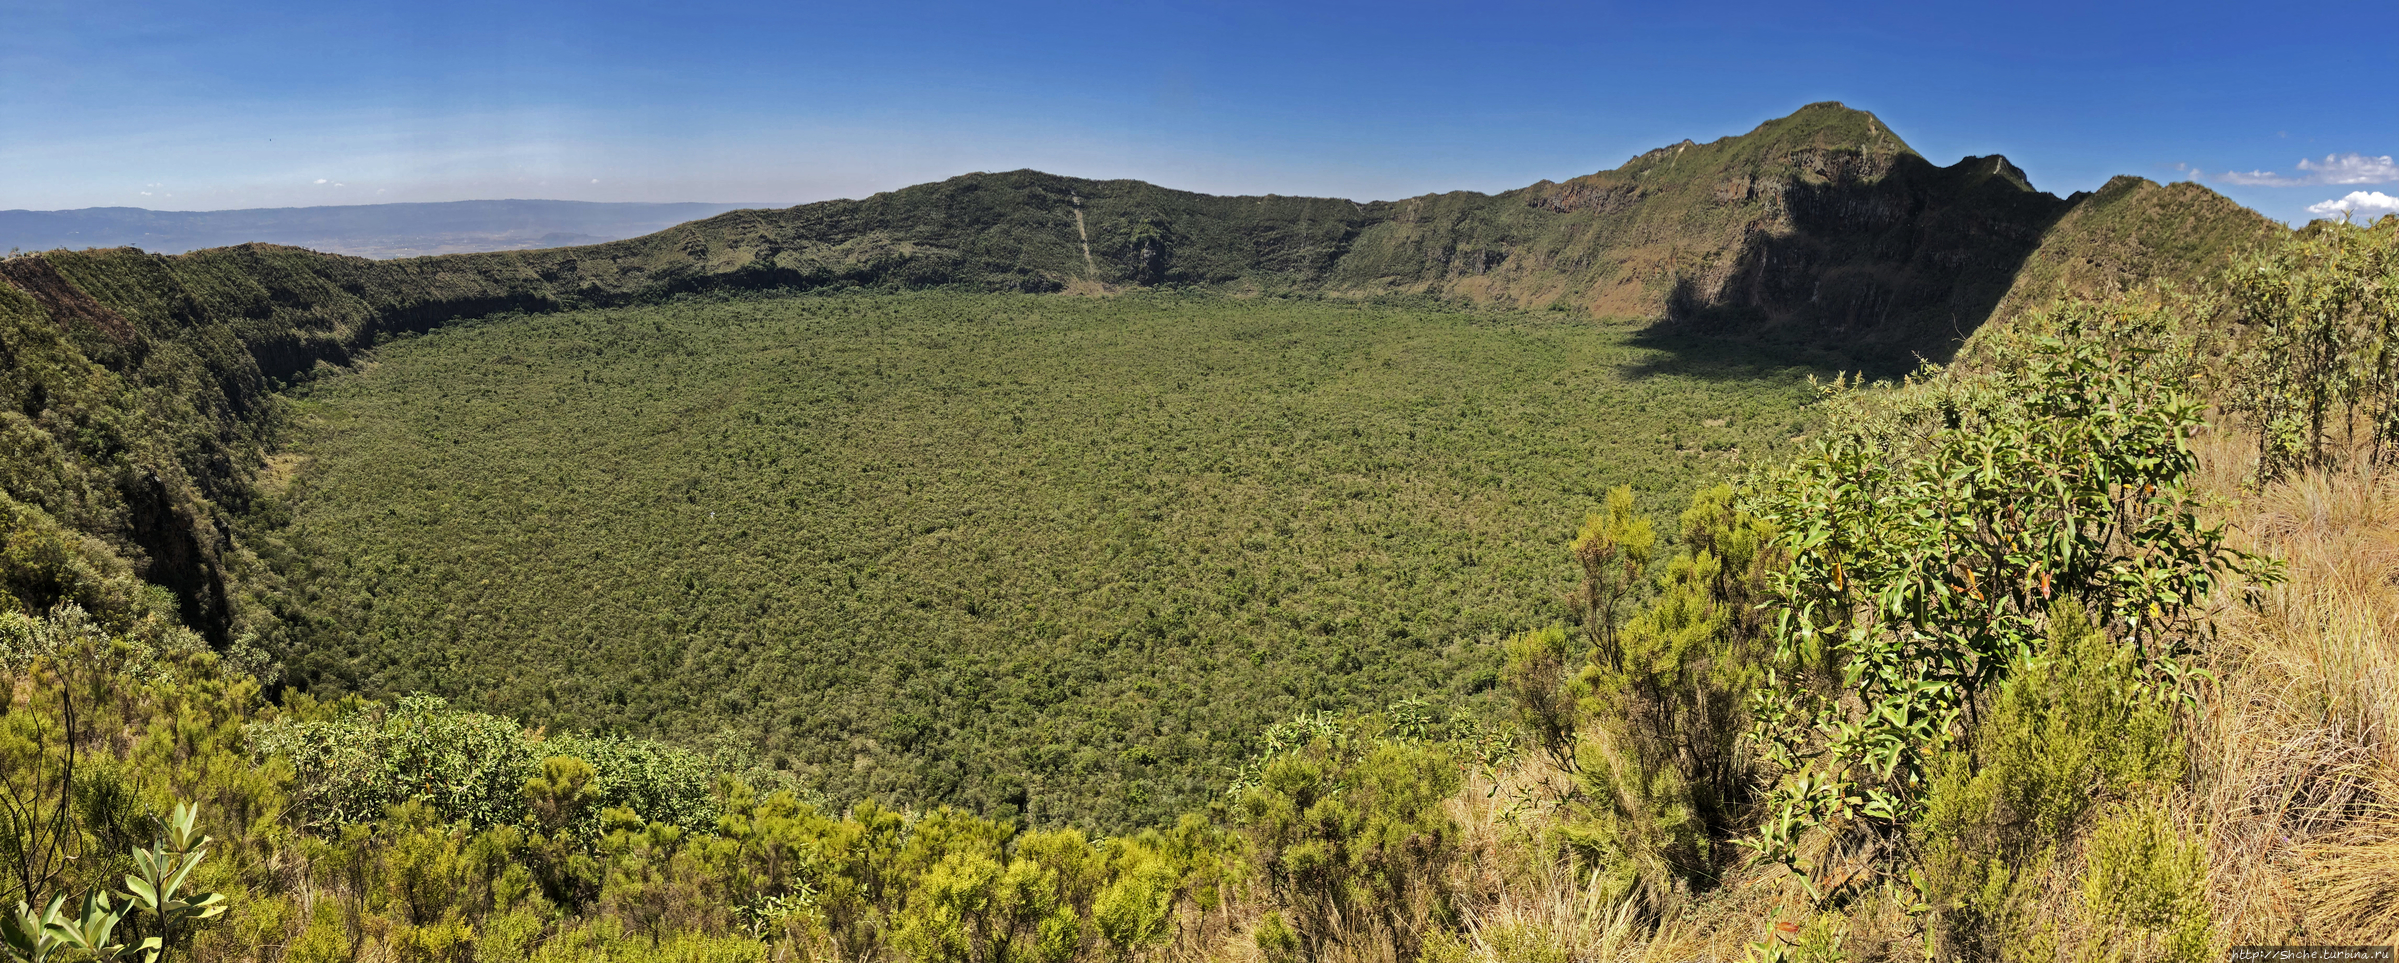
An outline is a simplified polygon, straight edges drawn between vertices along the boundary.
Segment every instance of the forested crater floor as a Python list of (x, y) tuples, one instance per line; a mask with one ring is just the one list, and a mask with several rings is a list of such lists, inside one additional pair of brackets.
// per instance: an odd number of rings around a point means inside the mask
[(742, 745), (839, 804), (866, 798), (1109, 829), (1164, 822), (1207, 803), (1269, 724), (1309, 711), (1368, 711), (1411, 697), (1469, 710), (1494, 696), (1502, 635), (1571, 619), (1573, 523), (1611, 487), (1631, 484), (1660, 513), (1749, 456), (1786, 448), (1807, 429), (1808, 370), (1733, 347), (1692, 356), (1638, 344), (1637, 330), (1556, 312), (1165, 294), (1096, 298), (921, 293), (729, 299), (491, 319), (384, 343), (360, 370), (330, 374), (290, 392), (299, 427), (252, 540), (295, 588), (272, 646), (299, 687), (319, 694), (428, 692), (549, 726)]

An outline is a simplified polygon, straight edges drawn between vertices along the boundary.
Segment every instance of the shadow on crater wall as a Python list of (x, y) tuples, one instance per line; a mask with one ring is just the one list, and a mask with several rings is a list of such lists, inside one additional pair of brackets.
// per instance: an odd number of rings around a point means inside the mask
[(1732, 338), (1789, 349), (1794, 364), (1821, 364), (1829, 353), (1850, 368), (1881, 376), (1903, 374), (1923, 360), (1946, 362), (1969, 334), (1986, 322), (2045, 233), (2076, 201), (2032, 190), (2021, 172), (2002, 157), (1970, 157), (1943, 169), (1912, 155), (1899, 155), (1881, 178), (1839, 176), (1816, 183), (1795, 180), (1783, 189), (1781, 223), (1753, 225), (1735, 253), (1714, 270), (1678, 276), (1667, 298), (1665, 316), (1644, 335), (1645, 344), (1679, 352), (1714, 339)]

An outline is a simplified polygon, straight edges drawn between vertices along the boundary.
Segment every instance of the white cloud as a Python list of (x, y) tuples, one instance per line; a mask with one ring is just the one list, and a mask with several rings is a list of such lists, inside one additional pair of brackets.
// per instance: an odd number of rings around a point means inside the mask
[(2270, 186), (2291, 186), (2301, 182), (2286, 178), (2278, 173), (2258, 170), (2248, 172), (2228, 171), (2222, 177), (2234, 185)]
[(2354, 191), (2342, 198), (2311, 205), (2306, 209), (2316, 217), (2329, 218), (2347, 213), (2356, 218), (2369, 219), (2382, 214), (2399, 214), (2399, 198), (2379, 192)]
[(328, 180), (324, 178), (320, 178), (315, 180), (314, 184), (322, 185), (328, 183)]
[(2301, 174), (2294, 176), (2269, 171), (2227, 172), (2224, 178), (2235, 185), (2256, 186), (2291, 186), (2377, 184), (2399, 181), (2399, 164), (2392, 155), (2372, 156), (2353, 153), (2328, 155), (2321, 161), (2302, 159), (2296, 163)]
[(2372, 157), (2352, 152), (2344, 155), (2328, 155), (2321, 164), (2302, 159), (2298, 164), (2299, 169), (2312, 172), (2315, 179), (2322, 183), (2335, 184), (2376, 184), (2399, 181), (2399, 166), (2391, 155)]

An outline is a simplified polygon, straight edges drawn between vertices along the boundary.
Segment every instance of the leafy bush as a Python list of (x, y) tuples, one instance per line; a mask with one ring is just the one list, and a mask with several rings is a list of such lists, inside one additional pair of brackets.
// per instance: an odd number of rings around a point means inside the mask
[(1651, 520), (1636, 513), (1634, 492), (1628, 485), (1609, 490), (1603, 511), (1587, 517), (1570, 550), (1583, 571), (1583, 580), (1574, 598), (1597, 661), (1612, 668), (1621, 666), (1622, 654), (1616, 633), (1620, 610), (1646, 582), (1657, 540)]
[[(67, 895), (30, 891), (7, 915), (0, 915), (0, 955), (12, 963), (48, 963), (54, 954), (83, 954), (96, 961), (115, 960), (136, 953), (147, 963), (156, 963), (172, 950), (188, 947), (194, 927), (222, 916), (226, 909), (224, 894), (197, 891), (186, 884), (206, 857), (213, 839), (195, 829), (196, 807), (183, 803), (164, 820), (155, 846), (133, 850), (135, 872), (124, 877), (125, 893), (114, 894), (97, 888), (86, 892), (76, 913), (66, 913)], [(22, 837), (12, 833), (8, 841), (17, 843)]]
[(1574, 743), (1580, 710), (1570, 682), (1574, 668), (1586, 658), (1620, 669), (1624, 657), (1618, 637), (1619, 612), (1647, 585), (1656, 539), (1653, 522), (1635, 511), (1635, 495), (1628, 485), (1609, 490), (1602, 511), (1588, 515), (1569, 549), (1584, 575), (1571, 600), (1583, 630), (1582, 646), (1573, 646), (1564, 629), (1553, 627), (1520, 633), (1504, 641), (1505, 670), (1501, 678), (1522, 726), (1557, 765), (1570, 770), (1576, 766)]
[(1560, 766), (1571, 769), (1580, 714), (1572, 685), (1571, 669), (1591, 650), (1587, 641), (1577, 646), (1573, 637), (1562, 627), (1550, 627), (1513, 635), (1502, 643), (1507, 665), (1501, 680), (1519, 723), (1538, 747)]
[[(1783, 532), (1793, 557), (1772, 579), (1777, 659), (1757, 700), (1759, 739), (1769, 761), (1787, 775), (1768, 793), (1765, 825), (1753, 844), (1768, 857), (1789, 865), (1820, 892), (1866, 877), (1837, 867), (1874, 858), (1891, 836), (1920, 816), (1933, 762), (1983, 695), (2041, 645), (2053, 603), (2073, 598), (2107, 633), (2133, 647), (2141, 673), (2170, 680), (2179, 672), (2178, 647), (2199, 630), (2198, 607), (2229, 574), (2270, 574), (2260, 562), (2226, 546), (2222, 529), (2205, 523), (2188, 484), (2196, 463), (2187, 439), (2202, 424), (2169, 313), (2117, 302), (2067, 305), (2028, 321), (2020, 341), (1991, 373), (1918, 384), (1891, 402), (1891, 415), (1828, 435), (1818, 450), (1757, 485), (1753, 510)], [(1802, 836), (1821, 827), (1827, 834), (1809, 857), (1798, 848)]]
[(546, 739), (511, 719), (452, 709), (443, 698), (417, 695), (388, 704), (349, 700), (325, 706), (299, 699), (290, 714), (253, 728), (251, 734), (256, 753), (290, 762), (300, 779), (296, 802), (302, 819), (325, 826), (374, 821), (394, 806), (420, 801), (443, 822), (464, 821), (483, 827), (518, 824), (529, 819), (544, 833), (566, 832), (584, 841), (601, 837), (604, 810), (620, 807), (685, 830), (711, 828), (719, 816), (715, 786), (721, 773), (746, 769), (730, 758), (705, 756), (677, 747), (625, 737), (569, 735)]
[(331, 825), (374, 821), (394, 806), (421, 800), (445, 821), (465, 820), (488, 826), (515, 822), (523, 812), (523, 788), (538, 760), (534, 744), (514, 720), (452, 710), (439, 697), (411, 696), (389, 706), (356, 702), (330, 707), (325, 720), (306, 720), (307, 710), (262, 727), (254, 735), (259, 753), (289, 760), (299, 778), (300, 808), (314, 820)]
[[(1058, 874), (1034, 860), (1016, 857), (1003, 863), (994, 853), (948, 853), (922, 877), (914, 900), (895, 937), (895, 944), (914, 960), (936, 963), (1007, 963), (1014, 961), (1057, 963), (1074, 958), (1080, 948), (1080, 920), (1073, 906), (1061, 905)], [(1122, 923), (1125, 915), (1119, 910), (1101, 918)], [(1120, 908), (1113, 903), (1102, 903), (1112, 911)]]
[(2377, 462), (2399, 456), (2399, 217), (2385, 217), (2371, 227), (2320, 221), (2241, 262), (2227, 277), (2234, 313), (2248, 329), (2228, 400), (2259, 434), (2260, 477), (2270, 479), (2290, 470), (2327, 466), (2344, 447), (2367, 442)]

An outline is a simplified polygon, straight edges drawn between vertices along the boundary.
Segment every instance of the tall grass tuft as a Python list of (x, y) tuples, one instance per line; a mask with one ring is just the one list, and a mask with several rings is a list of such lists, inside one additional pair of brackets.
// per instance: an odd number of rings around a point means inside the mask
[(2388, 942), (2399, 932), (2399, 806), (2399, 588), (2399, 477), (2365, 459), (2348, 459), (2342, 467), (2299, 474), (2248, 492), (2236, 480), (2252, 476), (2254, 452), (2242, 450), (2248, 438), (2216, 436), (2200, 449), (2236, 528), (2253, 547), (2285, 561), (2290, 577), (2246, 605), (2227, 604), (2217, 623), (2221, 632), (2213, 658), (2218, 683), (2197, 721), (2194, 747), (2200, 811), (2210, 824), (2211, 893), (2219, 920), (2232, 942), (2317, 941)]

